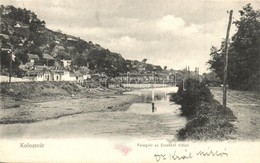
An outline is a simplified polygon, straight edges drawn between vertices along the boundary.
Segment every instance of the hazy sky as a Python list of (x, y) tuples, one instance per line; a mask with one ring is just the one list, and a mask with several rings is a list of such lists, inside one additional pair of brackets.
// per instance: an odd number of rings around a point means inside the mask
[[(3, 5), (11, 4), (17, 7), (25, 8), (34, 11), (41, 20), (45, 20), (47, 27), (53, 30), (60, 30), (65, 33), (77, 36), (83, 39), (97, 43), (113, 52), (119, 52), (124, 58), (141, 60), (147, 57), (147, 62), (164, 66), (168, 66), (168, 68), (179, 69), (189, 66), (193, 69), (200, 66), (200, 72), (204, 72), (208, 69), (206, 63), (209, 58), (210, 49), (212, 45), (220, 46), (221, 39), (225, 37), (228, 19), (228, 15), (227, 10), (234, 10), (233, 16), (236, 21), (239, 17), (238, 10), (250, 2), (255, 10), (260, 8), (260, 0), (178, 0), (1, 0)], [(235, 27), (233, 24), (230, 30), (235, 31)]]

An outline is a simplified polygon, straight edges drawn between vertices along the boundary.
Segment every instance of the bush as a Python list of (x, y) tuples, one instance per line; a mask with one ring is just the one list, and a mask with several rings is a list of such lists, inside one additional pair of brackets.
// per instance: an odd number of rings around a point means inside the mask
[(179, 140), (198, 140), (202, 141), (209, 140), (223, 140), (232, 138), (232, 134), (236, 134), (236, 130), (231, 122), (235, 120), (236, 118), (233, 113), (230, 109), (223, 106), (218, 102), (214, 100), (213, 99), (210, 103), (208, 102), (203, 102), (198, 106), (197, 107), (196, 114), (192, 115), (189, 120), (184, 129), (179, 130), (178, 135), (177, 135)]
[(181, 110), (183, 115), (188, 116), (195, 114), (197, 109), (201, 102), (210, 102), (213, 98), (212, 94), (211, 94), (209, 89), (202, 83), (197, 80), (189, 78), (190, 79), (187, 79), (184, 85), (184, 90), (182, 85), (180, 85), (177, 93), (172, 95), (171, 98), (171, 100), (181, 105)]

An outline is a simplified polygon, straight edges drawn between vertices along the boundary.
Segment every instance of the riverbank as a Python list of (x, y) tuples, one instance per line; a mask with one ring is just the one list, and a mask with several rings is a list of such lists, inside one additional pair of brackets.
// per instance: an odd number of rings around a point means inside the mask
[[(152, 89), (137, 90), (130, 92), (118, 93), (116, 90), (99, 88), (100, 90), (91, 88), (91, 92), (98, 91), (98, 93), (90, 93), (85, 96), (81, 95), (58, 97), (54, 100), (45, 101), (46, 97), (40, 99), (44, 101), (32, 101), (31, 99), (23, 99), (18, 107), (12, 107), (1, 109), (0, 116), (0, 136), (4, 138), (76, 138), (96, 137), (103, 138), (139, 138), (153, 140), (173, 140), (178, 130), (184, 127), (186, 123), (186, 118), (180, 116), (179, 106), (167, 100), (166, 91), (176, 90), (176, 88), (154, 88), (156, 112), (152, 112), (150, 100), (151, 102)], [(162, 96), (165, 98), (160, 98), (156, 96)]]
[(213, 99), (213, 96), (208, 88), (203, 84), (198, 81), (192, 79), (188, 79), (185, 84), (186, 84), (185, 91), (181, 86), (177, 93), (172, 95), (172, 101), (173, 101), (181, 105), (181, 110), (183, 116), (187, 117), (188, 121), (184, 129), (179, 130), (178, 137), (179, 140), (188, 140), (211, 141), (218, 141), (230, 139), (235, 139), (236, 135), (236, 129), (232, 123), (236, 118), (233, 113), (230, 109), (223, 106), (220, 103)]
[(46, 120), (49, 119), (56, 119), (62, 117), (76, 114), (80, 114), (89, 112), (116, 111), (126, 111), (131, 104), (135, 102), (139, 102), (140, 100), (137, 95), (122, 95), (122, 89), (110, 89), (99, 87), (101, 88), (93, 88), (91, 89), (83, 87), (77, 83), (63, 82), (59, 83), (55, 82), (34, 82), (32, 83), (11, 83), (11, 86), (7, 83), (1, 85), (1, 99), (0, 120), (0, 124), (27, 123)]
[(225, 140), (234, 139), (236, 138), (236, 129), (233, 124), (232, 122), (234, 122), (236, 118), (233, 113), (229, 108), (225, 108), (218, 102), (214, 100), (213, 100), (209, 103), (204, 103), (206, 102), (201, 103), (198, 107), (200, 108), (198, 112), (195, 114), (189, 117), (186, 125), (184, 129), (179, 130), (178, 137), (179, 140), (189, 140), (210, 141), (221, 141)]

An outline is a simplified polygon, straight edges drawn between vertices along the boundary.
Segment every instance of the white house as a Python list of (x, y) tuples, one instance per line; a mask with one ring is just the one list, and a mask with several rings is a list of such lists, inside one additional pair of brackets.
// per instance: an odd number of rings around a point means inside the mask
[(73, 73), (72, 75), (69, 71), (64, 71), (64, 72), (61, 76), (61, 81), (77, 81), (76, 77)]
[(63, 67), (69, 67), (71, 65), (72, 61), (70, 60), (63, 60), (65, 59), (61, 60), (63, 64)]

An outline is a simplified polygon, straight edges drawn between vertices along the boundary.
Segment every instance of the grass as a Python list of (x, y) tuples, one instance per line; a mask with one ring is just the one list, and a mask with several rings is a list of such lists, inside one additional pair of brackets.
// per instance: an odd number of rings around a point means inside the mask
[(188, 118), (188, 121), (184, 129), (179, 130), (178, 137), (179, 140), (197, 140), (201, 141), (214, 140), (223, 140), (232, 139), (234, 134), (236, 134), (236, 130), (231, 122), (235, 120), (236, 118), (233, 113), (230, 109), (223, 106), (218, 102), (214, 100), (210, 102), (202, 103), (198, 106), (199, 110), (193, 115)]
[(201, 141), (214, 140), (221, 140), (232, 139), (236, 131), (235, 127), (232, 123), (236, 118), (233, 113), (230, 109), (223, 106), (220, 103), (213, 99), (213, 96), (208, 88), (202, 83), (194, 79), (187, 79), (185, 84), (186, 88), (185, 92), (181, 86), (180, 86), (177, 93), (171, 95), (171, 100), (181, 105), (181, 109), (182, 115), (187, 117), (188, 121), (185, 127), (179, 131), (177, 136), (179, 140), (197, 140)]

